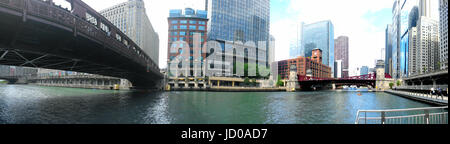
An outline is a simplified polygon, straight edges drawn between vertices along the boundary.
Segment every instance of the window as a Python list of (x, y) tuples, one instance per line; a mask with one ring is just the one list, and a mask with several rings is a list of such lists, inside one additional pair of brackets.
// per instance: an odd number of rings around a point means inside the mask
[(191, 24), (196, 24), (198, 22), (194, 20), (192, 20), (188, 22)]
[(187, 26), (185, 25), (180, 25), (180, 29), (187, 29)]
[(181, 20), (180, 23), (183, 24), (187, 24), (187, 20)]
[(171, 28), (175, 30), (179, 28), (177, 26), (173, 26), (173, 27)]
[(186, 32), (180, 32), (180, 36), (185, 36), (186, 34)]
[(196, 26), (195, 25), (191, 25), (190, 24), (189, 29), (195, 30), (196, 28)]
[(174, 24), (178, 24), (178, 21), (176, 20), (174, 20), (170, 23)]
[(199, 28), (197, 29), (201, 30), (205, 30), (205, 26), (199, 26)]
[(201, 25), (206, 25), (206, 22), (204, 21), (199, 21), (198, 23)]

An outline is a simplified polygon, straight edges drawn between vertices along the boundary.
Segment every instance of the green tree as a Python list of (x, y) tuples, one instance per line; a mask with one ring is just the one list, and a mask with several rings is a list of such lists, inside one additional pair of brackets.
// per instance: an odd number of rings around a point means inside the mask
[(389, 83), (390, 90), (391, 89), (392, 89), (394, 85), (394, 83)]
[(397, 86), (401, 86), (401, 81), (399, 79), (397, 82)]
[(284, 84), (281, 80), (281, 75), (278, 75), (277, 84), (276, 82), (277, 87), (284, 86)]
[(257, 85), (257, 81), (256, 78), (253, 78), (251, 82), (252, 86), (256, 86)]
[(247, 76), (244, 80), (244, 84), (247, 86), (250, 85), (250, 80)]

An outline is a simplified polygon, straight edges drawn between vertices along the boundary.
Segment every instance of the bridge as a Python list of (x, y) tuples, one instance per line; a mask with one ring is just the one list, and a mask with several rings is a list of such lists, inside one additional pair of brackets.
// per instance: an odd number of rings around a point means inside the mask
[(16, 83), (19, 79), (19, 77), (11, 76), (0, 76), (0, 80), (5, 80), (9, 83), (7, 84), (12, 84)]
[[(321, 87), (326, 85), (333, 84), (337, 87), (346, 85), (351, 86), (349, 85), (364, 86), (370, 86), (373, 88), (377, 87), (377, 74), (375, 73), (371, 73), (371, 74), (341, 78), (323, 78), (304, 76), (298, 76), (298, 84), (299, 84), (301, 88), (305, 88), (308, 89), (312, 87)], [(383, 78), (381, 79), (389, 78), (387, 79), (392, 78), (389, 74), (385, 73)]]
[(71, 4), (71, 9), (66, 9), (55, 5), (52, 0), (0, 0), (0, 64), (5, 65), (29, 67), (64, 70), (102, 75), (127, 79), (133, 83), (136, 88), (156, 88), (163, 77), (156, 63), (138, 46), (129, 38), (104, 17), (80, 0), (65, 0)]

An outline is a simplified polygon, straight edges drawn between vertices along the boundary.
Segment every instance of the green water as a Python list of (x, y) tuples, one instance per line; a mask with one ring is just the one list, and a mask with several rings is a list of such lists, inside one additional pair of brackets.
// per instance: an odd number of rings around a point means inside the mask
[(154, 92), (120, 91), (97, 90), (32, 86), (22, 85), (0, 85), (0, 123), (27, 124), (73, 124), (150, 124), (354, 124), (357, 110), (364, 109), (389, 109), (430, 107), (431, 105), (384, 93), (363, 92), (363, 96), (359, 96), (353, 91), (335, 91), (301, 92), (289, 93), (283, 92)]

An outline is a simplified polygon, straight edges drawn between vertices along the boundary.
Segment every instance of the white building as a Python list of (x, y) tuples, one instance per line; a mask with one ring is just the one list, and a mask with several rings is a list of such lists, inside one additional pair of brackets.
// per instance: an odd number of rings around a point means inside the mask
[(448, 0), (440, 0), (439, 8), (440, 16), (440, 23), (439, 27), (440, 37), (440, 59), (441, 69), (448, 69)]
[(418, 34), (417, 27), (411, 27), (413, 28), (409, 29), (409, 49), (408, 53), (409, 57), (408, 64), (409, 65), (408, 70), (408, 75), (411, 76), (418, 74), (417, 62), (419, 57), (418, 56), (417, 54), (418, 50)]
[(343, 65), (343, 60), (337, 60), (335, 61), (334, 70), (335, 68), (334, 77), (337, 78), (344, 78), (342, 77)]
[(437, 65), (439, 60), (439, 48), (438, 44), (439, 42), (438, 21), (428, 17), (422, 16), (419, 18), (418, 25), (418, 34), (419, 36), (417, 54), (419, 56), (417, 59), (417, 64), (416, 68), (420, 75), (421, 74), (425, 74), (433, 71), (437, 69)]
[(118, 28), (130, 38), (157, 64), (159, 63), (159, 36), (155, 31), (146, 13), (144, 2), (143, 0), (127, 0), (129, 1), (111, 7), (101, 11), (99, 13), (105, 17)]

